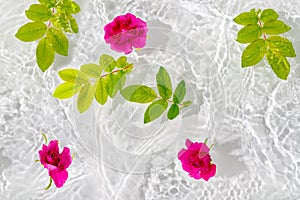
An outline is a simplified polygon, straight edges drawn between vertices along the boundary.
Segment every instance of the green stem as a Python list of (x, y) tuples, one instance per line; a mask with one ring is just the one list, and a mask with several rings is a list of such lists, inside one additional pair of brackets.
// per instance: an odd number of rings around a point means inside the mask
[[(167, 99), (166, 101), (172, 104), (174, 104), (175, 102), (171, 101), (173, 100)], [(164, 99), (158, 96), (156, 98), (159, 100)], [(176, 104), (180, 106), (185, 106), (182, 104), (178, 104), (176, 103)]]
[(73, 161), (76, 154), (75, 151), (72, 155), (72, 159)]
[(204, 142), (204, 144), (207, 144), (208, 139), (206, 138)]
[[(47, 26), (49, 28), (50, 28), (52, 24), (50, 19)], [(55, 11), (53, 7), (52, 10), (52, 16), (53, 16)]]
[(114, 74), (120, 71), (123, 71), (127, 69), (133, 68), (133, 64), (131, 64), (125, 67), (111, 72), (100, 76), (100, 78), (103, 78), (110, 74)]
[(46, 137), (45, 133), (41, 132), (43, 133), (41, 133), (44, 139), (45, 143), (49, 142), (48, 141), (47, 136)]
[[(258, 19), (259, 25), (262, 30), (263, 27), (262, 23), (259, 17)], [(264, 40), (267, 40), (267, 38), (264, 32), (263, 34)]]
[(50, 176), (50, 181), (48, 185), (45, 189), (46, 190), (47, 190), (51, 187), (52, 183), (52, 178)]

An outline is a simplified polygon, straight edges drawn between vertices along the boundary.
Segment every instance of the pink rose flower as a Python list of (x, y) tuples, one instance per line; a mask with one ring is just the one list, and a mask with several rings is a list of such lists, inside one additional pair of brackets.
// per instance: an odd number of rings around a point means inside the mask
[(62, 152), (63, 153), (59, 153), (58, 141), (56, 140), (51, 140), (48, 146), (44, 144), (43, 145), (42, 150), (39, 151), (39, 155), (41, 164), (44, 165), (44, 168), (48, 169), (49, 175), (53, 180), (57, 188), (59, 188), (63, 186), (63, 185), (66, 181), (68, 177), (68, 173), (66, 169), (69, 167), (72, 162), (72, 158), (70, 153), (70, 149), (66, 147), (65, 146)]
[(112, 49), (118, 52), (123, 52), (126, 54), (132, 53), (133, 47), (138, 48), (143, 48), (146, 44), (146, 37), (148, 30), (146, 22), (138, 18), (132, 14), (130, 13), (126, 13), (128, 14), (118, 16), (111, 22), (106, 25), (105, 24), (104, 31), (105, 29), (105, 34), (104, 38), (107, 44), (110, 44), (111, 49)]
[(207, 181), (208, 181), (210, 177), (214, 176), (216, 172), (216, 165), (211, 163), (211, 158), (209, 154), (210, 149), (209, 148), (205, 143), (200, 143), (196, 142), (194, 143), (187, 139), (186, 141), (186, 145), (187, 149), (182, 149), (178, 154), (178, 159), (181, 161), (183, 169), (188, 172), (190, 176), (196, 179), (200, 179), (202, 178)]

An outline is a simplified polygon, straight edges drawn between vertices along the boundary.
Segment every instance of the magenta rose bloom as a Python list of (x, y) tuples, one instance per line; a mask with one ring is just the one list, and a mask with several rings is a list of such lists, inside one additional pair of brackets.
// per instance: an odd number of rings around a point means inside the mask
[(60, 154), (59, 152), (58, 141), (56, 140), (51, 140), (48, 146), (44, 144), (43, 145), (42, 150), (39, 151), (39, 155), (41, 164), (44, 165), (44, 168), (48, 169), (49, 175), (51, 177), (55, 184), (57, 188), (59, 188), (63, 186), (63, 185), (66, 181), (68, 177), (68, 173), (66, 169), (69, 167), (72, 162), (72, 158), (70, 153), (70, 149), (66, 147), (65, 146), (63, 150)]
[(111, 49), (112, 49), (118, 52), (123, 52), (126, 54), (132, 53), (133, 47), (138, 48), (143, 48), (146, 44), (146, 38), (148, 30), (146, 22), (138, 18), (132, 14), (130, 13), (126, 13), (128, 14), (118, 16), (111, 22), (104, 26), (105, 35), (104, 38), (107, 44), (110, 44)]
[(210, 149), (209, 148), (205, 143), (200, 143), (196, 142), (194, 143), (187, 139), (186, 141), (186, 145), (187, 149), (182, 149), (178, 154), (178, 159), (181, 161), (183, 169), (188, 172), (190, 176), (196, 179), (200, 179), (202, 178), (207, 181), (208, 181), (210, 177), (214, 176), (216, 172), (216, 165), (211, 163), (212, 162), (211, 158), (209, 154)]

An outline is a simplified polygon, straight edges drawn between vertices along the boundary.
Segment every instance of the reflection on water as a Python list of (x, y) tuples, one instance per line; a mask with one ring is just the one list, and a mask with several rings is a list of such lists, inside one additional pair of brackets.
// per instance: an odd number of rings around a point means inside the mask
[[(26, 22), (24, 12), (34, 0), (21, 2), (0, 0), (1, 15), (0, 52), (0, 199), (179, 199), (299, 199), (300, 176), (299, 171), (300, 89), (299, 56), (290, 60), (291, 72), (287, 81), (280, 81), (264, 61), (254, 68), (244, 69), (240, 68), (240, 57), (244, 46), (234, 41), (239, 28), (231, 19), (240, 13), (255, 8), (273, 8), (279, 12), (280, 18), (293, 28), (286, 35), (294, 44), (296, 52), (300, 52), (299, 38), (300, 24), (299, 14), (300, 3), (293, 1), (255, 1), (247, 2), (235, 0), (229, 2), (224, 0), (216, 1), (205, 0), (155, 1), (144, 0), (136, 1), (110, 0), (78, 1), (83, 11), (74, 17), (78, 19), (80, 30), (79, 34), (70, 36), (70, 50), (69, 57), (57, 56), (54, 66), (43, 75), (35, 64), (35, 43), (23, 43), (13, 37), (18, 27)], [(165, 117), (146, 125), (142, 124), (142, 115), (147, 106), (126, 102), (119, 95), (112, 101), (103, 107), (95, 103), (86, 113), (79, 115), (74, 100), (58, 101), (50, 95), (59, 82), (57, 71), (66, 67), (76, 68), (84, 63), (97, 62), (101, 53), (108, 53), (117, 57), (121, 55), (110, 50), (103, 38), (103, 26), (116, 16), (130, 11), (148, 22), (149, 30), (149, 39), (146, 47), (129, 55), (129, 59), (135, 63), (135, 68), (129, 76), (127, 84), (146, 84), (155, 87), (155, 75), (160, 65), (164, 66), (171, 75), (174, 87), (182, 78), (187, 82), (187, 99), (193, 100), (193, 105), (185, 109), (177, 119), (168, 122)], [(63, 188), (59, 189), (53, 187), (48, 191), (42, 190), (48, 183), (48, 176), (36, 160), (43, 141), (40, 131), (45, 131), (49, 139), (59, 139), (62, 146), (68, 146), (77, 155), (69, 171), (69, 179)], [(217, 144), (212, 152), (212, 157), (217, 166), (217, 174), (208, 182), (192, 180), (182, 169), (176, 157), (178, 151), (182, 148), (187, 137), (194, 141), (207, 139)]]

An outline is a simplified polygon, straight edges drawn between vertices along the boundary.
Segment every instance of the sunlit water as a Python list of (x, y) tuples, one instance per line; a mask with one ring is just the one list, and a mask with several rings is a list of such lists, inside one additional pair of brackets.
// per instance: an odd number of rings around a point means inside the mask
[[(240, 13), (255, 8), (272, 8), (279, 12), (281, 19), (291, 26), (292, 30), (285, 34), (293, 43), (297, 54), (300, 54), (300, 3), (296, 1), (273, 0), (259, 1), (192, 0), (168, 1), (141, 0), (137, 1), (113, 0), (78, 1), (83, 11), (75, 16), (79, 23), (80, 30), (79, 34), (69, 36), (70, 45), (68, 57), (56, 56), (55, 64), (43, 75), (35, 64), (35, 54), (36, 42), (24, 43), (16, 39), (14, 35), (19, 27), (27, 22), (24, 12), (34, 1), (1, 1), (0, 56), (1, 69), (0, 76), (0, 200), (49, 199), (118, 199), (125, 200), (156, 199), (218, 199), (240, 199), (295, 200), (300, 199), (300, 70), (299, 62), (300, 58), (290, 59), (291, 71), (287, 81), (280, 81), (264, 61), (255, 67), (244, 69), (240, 68), (240, 56), (245, 46), (234, 41), (239, 27), (231, 20)], [(94, 103), (86, 113), (80, 115), (76, 109), (76, 99), (60, 101), (51, 96), (55, 88), (61, 82), (56, 73), (61, 69), (68, 67), (77, 68), (84, 63), (97, 62), (100, 55), (106, 53), (117, 57), (121, 55), (112, 51), (104, 41), (103, 26), (116, 16), (130, 12), (147, 21), (149, 28), (149, 37), (146, 48), (132, 53), (129, 58), (136, 66), (128, 77), (126, 84), (144, 84), (155, 87), (155, 75), (161, 65), (170, 72), (173, 82), (173, 88), (182, 79), (186, 81), (188, 99), (193, 101), (193, 105), (183, 110), (177, 119), (170, 121), (163, 117), (147, 125), (143, 124), (143, 113), (147, 106), (126, 102), (119, 94), (104, 106)], [(67, 146), (77, 155), (69, 169), (69, 180), (60, 190), (53, 187), (47, 191), (43, 189), (48, 183), (47, 171), (33, 160), (38, 159), (38, 151), (43, 144), (42, 131), (46, 133), (50, 139), (59, 139), (61, 147)], [(176, 155), (183, 146), (186, 138), (196, 141), (202, 141), (207, 137), (210, 143), (215, 143), (215, 148), (211, 151), (213, 161), (217, 166), (217, 174), (207, 182), (190, 178), (182, 169)]]

